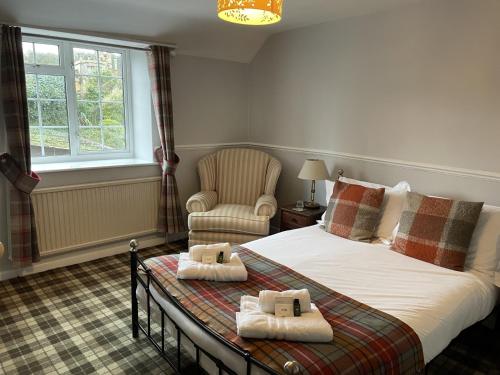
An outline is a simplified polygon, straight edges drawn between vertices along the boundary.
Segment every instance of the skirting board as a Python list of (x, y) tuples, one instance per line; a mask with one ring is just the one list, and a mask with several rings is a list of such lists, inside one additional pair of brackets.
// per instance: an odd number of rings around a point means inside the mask
[[(28, 267), (11, 270), (0, 271), (0, 281), (9, 279), (21, 276), (25, 276), (53, 269), (90, 261), (105, 257), (126, 253), (129, 249), (128, 240), (96, 247), (65, 253), (57, 256), (49, 257)], [(165, 244), (165, 238), (155, 235), (138, 239), (139, 245), (139, 249), (155, 246), (159, 246)]]
[(340, 152), (330, 150), (287, 146), (254, 142), (236, 142), (232, 143), (197, 144), (183, 145), (176, 146), (176, 150), (188, 150), (211, 149), (227, 147), (250, 147), (263, 148), (307, 154), (328, 156), (387, 165), (407, 168), (421, 170), (429, 172), (464, 177), (477, 178), (496, 182), (500, 182), (500, 173), (491, 171), (461, 168), (435, 164), (408, 161), (397, 159), (384, 158), (366, 155)]

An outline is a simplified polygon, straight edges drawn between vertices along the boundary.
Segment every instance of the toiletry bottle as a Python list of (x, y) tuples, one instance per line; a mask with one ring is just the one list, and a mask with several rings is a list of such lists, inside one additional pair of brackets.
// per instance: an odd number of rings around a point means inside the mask
[(293, 306), (293, 310), (295, 318), (296, 317), (300, 317), (301, 315), (301, 309), (299, 299), (294, 299)]

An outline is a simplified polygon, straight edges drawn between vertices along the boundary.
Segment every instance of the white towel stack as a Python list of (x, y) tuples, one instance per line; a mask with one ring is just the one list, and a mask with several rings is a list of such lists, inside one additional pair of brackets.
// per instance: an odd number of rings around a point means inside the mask
[(299, 299), (300, 306), (301, 308), (301, 312), (311, 312), (311, 300), (309, 291), (306, 289), (299, 290), (288, 290), (281, 292), (274, 291), (268, 290), (264, 290), (259, 292), (259, 307), (262, 312), (270, 313), (274, 314), (275, 310), (275, 301), (277, 297), (290, 297), (294, 299)]
[(231, 256), (231, 247), (229, 243), (215, 243), (217, 244), (203, 245), (195, 245), (190, 247), (189, 251), (189, 255), (190, 259), (201, 263), (203, 255), (213, 255), (216, 259), (220, 252), (223, 252), (223, 256), (224, 258), (223, 263), (229, 263)]
[(240, 304), (240, 312), (236, 312), (237, 334), (242, 337), (262, 339), (271, 339), (306, 342), (329, 342), (333, 340), (333, 331), (330, 324), (325, 320), (321, 313), (314, 304), (310, 304), (310, 312), (305, 312), (299, 317), (277, 317), (273, 314), (263, 312), (259, 307), (259, 298), (250, 296), (242, 296)]
[(204, 264), (199, 261), (191, 260), (189, 253), (181, 253), (179, 257), (177, 276), (178, 279), (194, 279), (212, 281), (247, 281), (247, 271), (238, 254), (234, 253), (228, 257), (229, 262), (221, 264), (217, 263), (213, 264)]

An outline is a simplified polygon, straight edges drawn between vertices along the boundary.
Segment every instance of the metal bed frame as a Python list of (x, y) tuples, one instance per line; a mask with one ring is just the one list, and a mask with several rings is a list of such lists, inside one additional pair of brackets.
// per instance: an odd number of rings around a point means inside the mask
[[(184, 336), (195, 347), (196, 367), (201, 373), (200, 354), (202, 354), (216, 365), (219, 375), (225, 373), (233, 375), (239, 374), (227, 366), (224, 362), (201, 347), (190, 337), (179, 326), (168, 314), (151, 293), (151, 287), (164, 294), (168, 300), (178, 309), (193, 323), (205, 333), (227, 348), (241, 357), (246, 363), (246, 374), (251, 375), (253, 366), (256, 366), (268, 374), (274, 375), (280, 373), (254, 358), (249, 352), (241, 349), (218, 333), (207, 326), (173, 296), (169, 292), (155, 276), (138, 253), (138, 244), (137, 240), (130, 240), (131, 293), (132, 323), (132, 334), (134, 338), (138, 338), (140, 330), (142, 332), (177, 374), (182, 374), (181, 347), (181, 337)], [(165, 319), (169, 320), (175, 328), (176, 333), (175, 360), (173, 360), (165, 346)], [(151, 330), (151, 300), (155, 303), (160, 313), (161, 340), (159, 343), (153, 336)], [(139, 308), (137, 296), (137, 288), (139, 284), (143, 287), (146, 293), (146, 316), (147, 326), (143, 327), (139, 321)], [(295, 375), (300, 374), (300, 365), (295, 361), (287, 361), (283, 367), (284, 374)], [(144, 273), (138, 271), (139, 265)]]

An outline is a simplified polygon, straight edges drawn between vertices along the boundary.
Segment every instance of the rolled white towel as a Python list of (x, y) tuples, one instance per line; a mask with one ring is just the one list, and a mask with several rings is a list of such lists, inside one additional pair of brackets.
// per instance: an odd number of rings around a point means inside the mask
[(229, 263), (220, 264), (216, 263), (212, 264), (204, 264), (197, 261), (191, 260), (188, 253), (181, 253), (179, 256), (177, 275), (177, 279), (194, 279), (212, 281), (246, 281), (248, 276), (245, 266), (237, 253), (231, 254)]
[(261, 311), (258, 305), (258, 298), (250, 296), (242, 296), (240, 303), (240, 312), (236, 312), (237, 334), (242, 337), (262, 339), (272, 339), (292, 341), (311, 342), (331, 342), (333, 339), (333, 331), (331, 326), (324, 318), (321, 313), (314, 304), (311, 304), (308, 313), (304, 313), (299, 317), (277, 317), (273, 314), (265, 313)]
[(274, 291), (268, 290), (264, 290), (259, 292), (258, 304), (261, 311), (274, 314), (275, 310), (275, 299), (278, 297), (291, 297), (294, 299), (299, 299), (300, 306), (301, 308), (301, 312), (310, 312), (311, 300), (309, 291), (306, 289), (301, 289), (299, 290), (289, 290), (281, 292)]
[(216, 259), (222, 250), (224, 259), (223, 262), (228, 263), (231, 257), (231, 245), (228, 243), (216, 243), (218, 244), (202, 245), (194, 245), (189, 248), (189, 255), (190, 259), (195, 261), (202, 262), (202, 255), (214, 255)]

